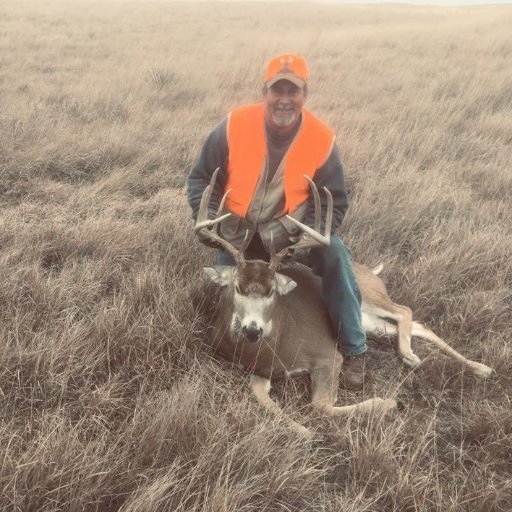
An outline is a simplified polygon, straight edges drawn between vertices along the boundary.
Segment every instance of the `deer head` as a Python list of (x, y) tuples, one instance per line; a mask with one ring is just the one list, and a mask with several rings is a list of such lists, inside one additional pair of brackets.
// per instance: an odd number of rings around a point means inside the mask
[(275, 307), (279, 296), (285, 295), (290, 292), (296, 287), (296, 283), (290, 278), (271, 269), (265, 261), (249, 261), (242, 267), (225, 266), (207, 267), (203, 269), (206, 275), (214, 282), (223, 287), (227, 287), (229, 294), (232, 298), (232, 315), (230, 325), (231, 332), (237, 339), (243, 338), (252, 343), (258, 342), (271, 335), (273, 324), (272, 320)]
[(282, 260), (290, 251), (322, 245), (329, 245), (333, 206), (331, 193), (326, 189), (328, 203), (324, 235), (320, 231), (321, 216), (318, 189), (308, 177), (315, 202), (315, 228), (313, 229), (288, 216), (287, 216), (308, 235), (276, 254), (273, 248), (269, 263), (260, 260), (246, 261), (244, 253), (250, 241), (246, 239), (241, 248), (237, 248), (221, 237), (218, 231), (219, 223), (231, 214), (220, 215), (229, 190), (225, 193), (214, 219), (208, 219), (208, 207), (218, 172), (218, 168), (213, 174), (211, 181), (203, 194), (195, 227), (195, 231), (201, 236), (210, 238), (232, 255), (235, 261), (235, 266), (225, 266), (207, 267), (203, 269), (207, 277), (220, 286), (227, 288), (227, 292), (232, 299), (232, 315), (230, 323), (230, 333), (237, 339), (244, 339), (251, 343), (260, 342), (263, 338), (271, 335), (273, 327), (273, 315), (278, 298), (289, 293), (296, 287), (296, 283), (289, 277), (277, 272)]

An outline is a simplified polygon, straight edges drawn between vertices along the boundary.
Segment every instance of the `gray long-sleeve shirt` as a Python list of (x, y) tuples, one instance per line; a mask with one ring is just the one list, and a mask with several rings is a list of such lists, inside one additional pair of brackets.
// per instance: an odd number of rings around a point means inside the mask
[[(209, 207), (210, 212), (216, 211), (224, 192), (227, 179), (227, 172), (229, 153), (226, 118), (210, 133), (192, 169), (188, 179), (188, 201), (192, 209), (194, 219), (197, 218), (201, 197), (205, 188), (209, 183), (214, 170), (218, 167), (220, 169)], [(332, 232), (340, 226), (348, 206), (348, 201), (344, 176), (343, 168), (337, 147), (334, 145), (329, 156), (323, 165), (316, 171), (313, 180), (320, 192), (323, 217), (326, 210), (326, 196), (322, 191), (325, 186), (331, 193), (333, 197), (333, 217)], [(279, 178), (274, 174), (280, 172), (280, 161), (286, 153), (296, 133), (290, 134), (290, 140), (280, 140), (267, 136), (267, 157), (265, 167), (264, 185), (271, 182), (273, 178)], [(254, 232), (259, 230), (257, 225), (258, 219), (253, 214), (243, 219), (236, 218), (236, 228), (232, 218), (230, 227), (221, 226), (221, 230), (231, 241), (240, 242), (240, 238), (247, 228)], [(313, 197), (311, 195), (307, 202), (298, 208), (298, 220), (313, 228), (315, 217)], [(294, 225), (288, 224), (284, 226), (290, 236), (295, 235), (297, 230)], [(262, 201), (261, 196), (253, 197), (253, 201)], [(263, 229), (260, 233), (264, 242), (266, 237)], [(278, 202), (277, 196), (274, 191), (272, 197)], [(269, 218), (263, 218), (264, 223), (269, 223)], [(276, 212), (282, 211), (276, 203)], [(252, 202), (249, 212), (254, 211)], [(280, 196), (284, 197), (284, 189)], [(230, 234), (223, 232), (232, 230)], [(238, 230), (238, 237), (234, 234)], [(272, 229), (275, 229), (275, 222)]]

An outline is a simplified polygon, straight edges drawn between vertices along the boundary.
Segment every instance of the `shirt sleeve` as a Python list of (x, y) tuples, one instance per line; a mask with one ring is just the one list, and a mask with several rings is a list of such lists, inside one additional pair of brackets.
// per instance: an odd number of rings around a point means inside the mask
[[(333, 218), (331, 232), (334, 232), (337, 228), (341, 226), (343, 219), (348, 208), (348, 198), (344, 175), (344, 171), (338, 147), (335, 144), (327, 160), (317, 171), (313, 180), (318, 189), (320, 197), (322, 209), (322, 230), (325, 222), (327, 203), (327, 198), (324, 191), (324, 187), (329, 190), (333, 198)], [(308, 201), (308, 205), (304, 219), (304, 224), (314, 228), (315, 218), (314, 200), (312, 194)]]
[(197, 217), (202, 195), (205, 189), (209, 184), (214, 171), (218, 168), (220, 169), (212, 195), (209, 207), (209, 212), (216, 212), (220, 203), (224, 191), (227, 178), (228, 151), (227, 132), (227, 118), (225, 118), (208, 136), (197, 159), (194, 164), (189, 175), (187, 183), (187, 199), (192, 209), (192, 214), (194, 221)]

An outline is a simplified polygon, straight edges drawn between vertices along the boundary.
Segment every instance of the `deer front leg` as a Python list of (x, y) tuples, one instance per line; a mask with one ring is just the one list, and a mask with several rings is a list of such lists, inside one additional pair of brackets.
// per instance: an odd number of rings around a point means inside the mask
[(344, 406), (333, 406), (337, 398), (338, 383), (341, 366), (342, 357), (340, 355), (330, 366), (320, 366), (315, 368), (310, 372), (311, 376), (312, 390), (312, 405), (316, 408), (331, 416), (345, 416), (354, 413), (367, 413), (373, 411), (377, 411), (386, 412), (397, 407), (396, 400), (390, 399), (372, 398), (354, 405)]
[[(251, 389), (259, 403), (261, 405), (268, 411), (277, 417), (283, 417), (283, 412), (276, 402), (270, 398), (269, 393), (271, 386), (270, 380), (254, 374), (250, 376), (250, 385)], [(312, 438), (313, 434), (310, 430), (294, 421), (290, 418), (286, 418), (286, 421), (292, 428), (296, 432), (300, 435), (308, 439)]]

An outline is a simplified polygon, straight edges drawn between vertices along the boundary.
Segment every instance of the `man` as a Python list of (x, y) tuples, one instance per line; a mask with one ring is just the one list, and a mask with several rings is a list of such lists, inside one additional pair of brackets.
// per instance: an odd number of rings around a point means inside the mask
[[(188, 200), (196, 220), (202, 194), (216, 168), (220, 169), (212, 199), (213, 206), (217, 208), (226, 189), (230, 191), (224, 208), (233, 214), (221, 223), (221, 235), (234, 245), (240, 248), (248, 230), (251, 241), (245, 253), (247, 259), (268, 259), (271, 242), (277, 251), (296, 242), (300, 234), (297, 227), (283, 215), (288, 214), (309, 226), (314, 226), (314, 204), (305, 174), (311, 177), (319, 190), (325, 187), (331, 192), (334, 202), (332, 231), (340, 226), (348, 205), (342, 165), (332, 131), (304, 107), (308, 93), (308, 70), (304, 59), (298, 55), (284, 54), (276, 57), (269, 63), (264, 77), (262, 103), (243, 106), (234, 110), (209, 135), (188, 179)], [(329, 248), (312, 248), (304, 261), (317, 275), (322, 276), (322, 294), (328, 309), (340, 351), (345, 357), (344, 382), (351, 389), (360, 389), (364, 381), (364, 355), (367, 348), (365, 334), (361, 324), (361, 298), (354, 275), (349, 252), (339, 237), (332, 234)], [(219, 249), (217, 260), (219, 265), (234, 265), (233, 259), (225, 252)], [(209, 240), (201, 240), (207, 245), (212, 246)]]

